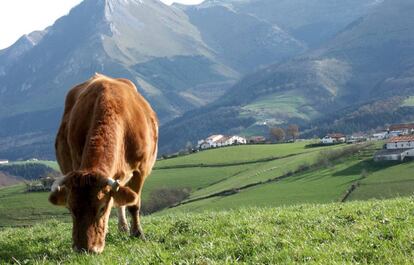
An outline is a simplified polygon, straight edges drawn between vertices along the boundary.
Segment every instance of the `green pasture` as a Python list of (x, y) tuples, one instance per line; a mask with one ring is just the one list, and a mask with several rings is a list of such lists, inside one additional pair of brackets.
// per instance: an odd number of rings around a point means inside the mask
[(414, 200), (410, 198), (400, 198), (392, 200), (327, 204), (323, 205), (312, 204), (277, 208), (250, 208), (228, 211), (193, 213), (181, 213), (143, 217), (143, 227), (148, 240), (142, 241), (118, 232), (115, 217), (110, 221), (105, 250), (101, 255), (78, 254), (71, 250), (71, 224), (53, 220), (27, 228), (8, 228), (0, 229), (0, 264), (7, 264), (231, 264), (390, 264), (411, 264), (414, 259), (413, 243), (414, 239)]
[(357, 189), (351, 194), (350, 199), (353, 200), (366, 200), (375, 198), (380, 199), (393, 198), (393, 197), (414, 195), (414, 161), (401, 164), (392, 164), (388, 167), (371, 174), (359, 182)]
[(405, 107), (413, 107), (414, 105), (414, 96), (409, 96), (411, 97), (407, 97), (403, 102), (402, 106)]
[[(282, 157), (294, 154), (306, 153), (317, 150), (313, 148), (309, 149), (305, 148), (305, 146), (310, 143), (308, 141), (294, 143), (278, 144), (248, 145), (233, 146), (227, 147), (207, 150), (192, 154), (175, 158), (157, 161), (156, 168), (163, 167), (185, 165), (216, 165), (238, 163), (244, 163), (254, 161), (259, 161), (265, 159)], [(316, 149), (321, 149), (324, 147), (320, 147)]]
[(282, 93), (277, 93), (264, 96), (257, 99), (253, 102), (247, 105), (242, 108), (241, 115), (253, 115), (262, 119), (271, 119), (277, 117), (282, 120), (285, 118), (297, 118), (305, 120), (308, 120), (318, 115), (318, 112), (314, 108), (310, 107), (305, 98), (299, 94), (295, 90), (290, 92)]
[(26, 164), (28, 163), (33, 164), (31, 163), (38, 164), (42, 164), (54, 169), (54, 170), (59, 171), (60, 171), (59, 167), (56, 161), (42, 160), (38, 160), (34, 161), (13, 161), (9, 163), (9, 165), (18, 164)]

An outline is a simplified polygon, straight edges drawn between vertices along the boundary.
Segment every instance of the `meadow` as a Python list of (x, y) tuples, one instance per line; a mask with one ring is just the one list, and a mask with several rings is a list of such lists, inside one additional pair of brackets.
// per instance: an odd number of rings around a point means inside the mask
[(71, 224), (52, 220), (26, 228), (5, 228), (0, 230), (0, 264), (31, 264), (411, 264), (414, 257), (414, 202), (413, 198), (401, 198), (392, 200), (327, 204), (323, 205), (310, 204), (284, 207), (245, 208), (227, 211), (207, 211), (199, 213), (178, 213), (159, 216), (148, 216), (143, 218), (143, 225), (147, 238), (146, 242), (118, 233), (114, 219), (111, 220), (105, 251), (99, 255), (78, 254), (71, 251)]

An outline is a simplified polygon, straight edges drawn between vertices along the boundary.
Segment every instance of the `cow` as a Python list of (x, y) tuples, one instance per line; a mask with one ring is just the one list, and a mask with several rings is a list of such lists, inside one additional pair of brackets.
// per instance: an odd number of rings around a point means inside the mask
[[(96, 74), (87, 81), (72, 88), (67, 94), (63, 116), (56, 138), (55, 145), (56, 157), (63, 176), (53, 184), (49, 199), (52, 204), (67, 207), (71, 213), (73, 224), (72, 232), (73, 248), (77, 252), (101, 253), (104, 248), (109, 216), (113, 206), (118, 207), (118, 227), (120, 231), (126, 232), (130, 231), (132, 236), (145, 239), (140, 220), (141, 191), (145, 180), (150, 173), (157, 157), (158, 121), (156, 114), (146, 100), (138, 92), (134, 84), (130, 80), (120, 78), (115, 79), (100, 74)], [(131, 227), (129, 228), (126, 218), (126, 207), (131, 215)]]

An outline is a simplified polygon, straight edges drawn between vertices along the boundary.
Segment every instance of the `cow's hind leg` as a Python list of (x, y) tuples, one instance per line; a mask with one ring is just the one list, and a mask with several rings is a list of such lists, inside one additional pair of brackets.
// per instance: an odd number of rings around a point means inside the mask
[(129, 229), (126, 217), (126, 213), (125, 211), (126, 207), (124, 206), (122, 206), (118, 208), (118, 228), (120, 232), (128, 232), (129, 230)]

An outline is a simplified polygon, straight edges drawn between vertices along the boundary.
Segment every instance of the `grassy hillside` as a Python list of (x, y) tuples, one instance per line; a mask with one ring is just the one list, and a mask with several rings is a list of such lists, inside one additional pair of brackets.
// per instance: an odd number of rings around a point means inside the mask
[(42, 164), (51, 168), (58, 171), (60, 170), (58, 165), (56, 161), (42, 160), (38, 160), (34, 161), (17, 161), (9, 163), (9, 165), (13, 165), (28, 164), (33, 164), (31, 163), (38, 164)]
[[(412, 173), (414, 168), (414, 162), (401, 163), (389, 162), (378, 163), (373, 161), (373, 154), (382, 144), (378, 143), (367, 147), (353, 155), (314, 168), (310, 168), (298, 173), (286, 174), (286, 172), (314, 163), (318, 164), (324, 155), (318, 152), (295, 156), (266, 163), (255, 169), (259, 174), (251, 174), (255, 171), (247, 171), (219, 183), (194, 192), (191, 196), (189, 202), (170, 209), (165, 212), (197, 211), (229, 209), (235, 209), (248, 206), (279, 206), (309, 203), (323, 203), (358, 200), (393, 198), (400, 196), (414, 195), (414, 177)], [(226, 194), (216, 194), (216, 196), (209, 196), (215, 191), (219, 191), (229, 187), (234, 187), (234, 191)], [(244, 183), (248, 185), (252, 183), (259, 183), (246, 188), (242, 188)]]
[[(414, 189), (413, 162), (401, 164), (377, 163), (372, 162), (372, 155), (383, 143), (365, 147), (358, 152), (334, 161), (325, 161), (330, 152), (351, 147), (346, 145), (312, 148), (305, 148), (306, 143), (239, 146), (210, 150), (176, 158), (158, 161), (152, 174), (145, 183), (143, 194), (143, 207), (151, 201), (151, 193), (163, 188), (174, 188), (190, 190), (189, 196), (182, 205), (167, 210), (162, 213), (177, 213), (183, 211), (194, 211), (232, 209), (250, 206), (279, 206), (308, 203), (321, 203), (338, 202), (344, 200), (363, 200), (373, 198), (388, 198), (413, 194)], [(11, 226), (32, 224), (54, 216), (63, 220), (69, 220), (67, 209), (54, 207), (47, 202), (48, 193), (26, 193), (23, 185), (0, 189), (0, 226)], [(345, 198), (352, 186), (357, 187)]]
[[(315, 150), (305, 148), (306, 143), (296, 143), (294, 144), (240, 146), (204, 151), (191, 155), (158, 161), (152, 174), (148, 179), (144, 187), (143, 196), (144, 204), (152, 191), (163, 188), (184, 188), (192, 190), (191, 197), (201, 194), (206, 194), (200, 191), (206, 190), (209, 193), (208, 187), (215, 187), (215, 185), (229, 179), (240, 175), (247, 172), (252, 174), (268, 163), (274, 163), (280, 157), (302, 153), (315, 152)], [(0, 189), (0, 226), (31, 224), (49, 218), (52, 213), (61, 218), (68, 218), (67, 211), (64, 209), (51, 206), (47, 201), (48, 192), (32, 193), (25, 192), (24, 184), (19, 186)], [(51, 166), (57, 166), (55, 162), (48, 162), (40, 161), (37, 163), (46, 163)], [(254, 162), (256, 161), (269, 161), (267, 162)]]
[(0, 189), (0, 227), (7, 226), (17, 226), (28, 225), (54, 218), (69, 220), (69, 212), (64, 208), (51, 205), (47, 200), (48, 196), (48, 192), (35, 192), (29, 193), (25, 192), (26, 188), (24, 184), (13, 186)]
[(308, 121), (317, 117), (320, 113), (309, 104), (301, 91), (290, 91), (292, 92), (269, 94), (258, 98), (247, 105), (242, 107), (240, 112), (241, 116), (251, 116), (256, 117), (256, 120), (261, 121), (267, 121), (276, 124), (283, 124), (284, 120), (294, 119), (294, 118)]
[(354, 192), (350, 195), (350, 200), (363, 200), (375, 198), (378, 199), (391, 198), (399, 196), (406, 196), (414, 194), (414, 179), (413, 175), (414, 171), (414, 162), (401, 164), (395, 164), (382, 170), (373, 173), (362, 179)]
[(306, 205), (277, 208), (249, 208), (231, 211), (213, 212), (205, 212), (198, 214), (188, 214), (182, 213), (171, 215), (143, 217), (143, 225), (147, 238), (146, 242), (117, 233), (115, 220), (111, 219), (105, 252), (100, 255), (82, 255), (74, 253), (71, 249), (71, 225), (52, 220), (29, 228), (9, 228), (0, 230), (0, 263), (37, 264), (212, 264), (351, 264), (411, 264), (414, 257), (413, 247), (414, 235), (414, 198), (404, 198), (385, 201), (355, 202), (344, 204)]
[(208, 166), (221, 165), (227, 165), (257, 161), (281, 157), (294, 154), (306, 153), (311, 151), (315, 151), (315, 149), (306, 149), (305, 146), (310, 143), (306, 141), (307, 142), (300, 142), (292, 144), (278, 144), (248, 145), (232, 146), (224, 148), (213, 149), (200, 152), (191, 155), (179, 157), (177, 158), (158, 161), (155, 168), (162, 168), (170, 166), (189, 165), (197, 166), (202, 165)]

